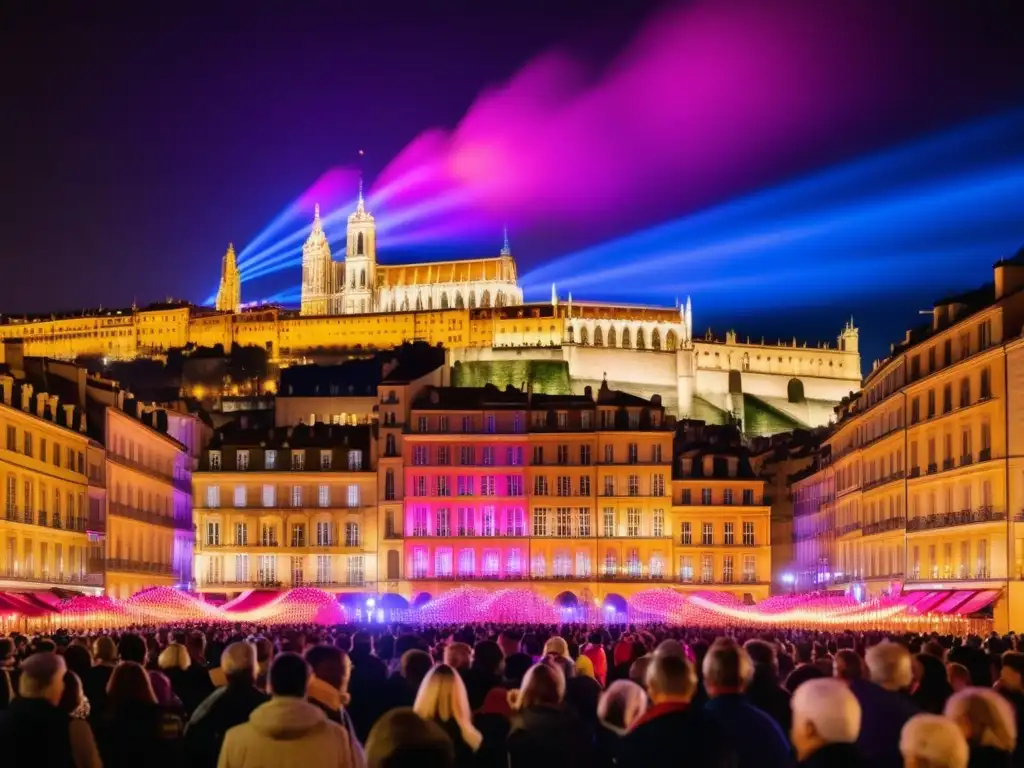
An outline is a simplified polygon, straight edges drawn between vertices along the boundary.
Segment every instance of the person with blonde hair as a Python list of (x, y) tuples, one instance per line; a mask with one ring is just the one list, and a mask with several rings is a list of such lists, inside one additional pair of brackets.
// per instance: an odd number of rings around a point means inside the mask
[(926, 714), (918, 714), (908, 720), (901, 732), (900, 749), (904, 762), (904, 768), (968, 768), (969, 750), (967, 742), (960, 728), (950, 719), (942, 715)]
[(208, 692), (208, 688), (201, 688), (197, 686), (194, 672), (189, 671), (192, 664), (190, 655), (185, 646), (178, 643), (170, 643), (160, 654), (157, 662), (160, 671), (167, 677), (173, 692), (181, 702), (186, 715), (190, 716), (202, 702)]
[(994, 690), (977, 687), (968, 687), (952, 695), (946, 703), (944, 714), (960, 728), (968, 743), (970, 755), (969, 760), (972, 768), (984, 766), (1008, 766), (1012, 764), (1014, 750), (1019, 737), (1014, 710), (1011, 704)]
[(455, 749), (456, 767), (473, 766), (475, 753), (482, 747), (483, 738), (472, 722), (472, 714), (465, 685), (457, 671), (446, 663), (433, 668), (426, 676), (421, 684), (412, 709), (423, 719), (437, 723), (451, 739)]
[(597, 706), (598, 724), (596, 736), (597, 751), (606, 766), (617, 764), (622, 737), (626, 735), (632, 725), (647, 709), (649, 703), (646, 693), (642, 687), (629, 680), (616, 680), (602, 693)]
[(583, 767), (592, 765), (594, 734), (590, 727), (565, 705), (566, 680), (563, 670), (556, 663), (542, 662), (531, 667), (524, 676), (521, 689), (509, 691), (509, 700), (513, 713), (508, 741), (508, 758), (510, 768), (535, 768), (542, 765), (563, 768)]
[(908, 689), (912, 682), (912, 659), (909, 650), (899, 643), (884, 641), (867, 649), (865, 660), (869, 679), (848, 680), (849, 688), (859, 702), (863, 714), (858, 746), (863, 758), (874, 768), (901, 768), (904, 762), (900, 752), (900, 734), (905, 723), (920, 711), (909, 695)]
[(819, 678), (806, 681), (796, 689), (791, 700), (793, 716), (791, 736), (799, 764), (808, 768), (853, 768), (864, 764), (855, 745), (861, 728), (862, 714), (860, 705), (846, 684), (835, 678)]
[(434, 722), (420, 718), (413, 709), (403, 707), (392, 710), (378, 720), (371, 730), (366, 745), (366, 760), (369, 768), (455, 768), (453, 745), (445, 732)]

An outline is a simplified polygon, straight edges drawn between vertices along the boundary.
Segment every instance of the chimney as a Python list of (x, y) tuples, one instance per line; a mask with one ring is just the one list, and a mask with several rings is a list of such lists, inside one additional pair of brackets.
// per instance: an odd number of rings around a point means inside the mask
[(994, 268), (995, 300), (998, 301), (1024, 287), (1024, 263), (1018, 262), (1021, 252), (1014, 258), (997, 262)]
[(51, 395), (49, 399), (50, 418), (55, 424), (58, 420), (59, 400), (59, 395)]
[(74, 416), (75, 406), (72, 404), (63, 404), (64, 418), (64, 424), (70, 429), (74, 429)]
[(48, 393), (44, 392), (40, 392), (36, 398), (36, 406), (35, 408), (36, 416), (42, 419), (45, 419), (45, 412), (49, 397)]
[(18, 338), (11, 338), (9, 339), (4, 339), (4, 361), (12, 372), (24, 372), (24, 343), (22, 339)]
[(940, 306), (934, 306), (932, 314), (933, 315), (932, 328), (933, 331), (938, 331), (943, 325), (945, 319), (948, 315), (945, 304)]
[(703, 473), (704, 477), (712, 477), (714, 469), (714, 456), (710, 455), (706, 455), (702, 457)]
[(30, 410), (30, 405), (33, 392), (33, 388), (31, 384), (26, 382), (21, 386), (21, 400), (20, 407), (22, 411), (29, 412)]
[(8, 406), (12, 405), (12, 394), (14, 381), (12, 377), (8, 375), (0, 376), (0, 391), (2, 389), (3, 403)]

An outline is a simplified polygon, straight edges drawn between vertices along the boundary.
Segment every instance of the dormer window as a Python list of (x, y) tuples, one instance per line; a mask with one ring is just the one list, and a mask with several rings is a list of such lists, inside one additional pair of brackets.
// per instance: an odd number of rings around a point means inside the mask
[(250, 451), (246, 449), (247, 450), (236, 450), (236, 461), (237, 469), (241, 471), (247, 470), (249, 466)]
[(291, 456), (291, 470), (304, 470), (305, 464), (305, 452), (302, 450), (293, 450)]
[(209, 467), (211, 471), (219, 471), (222, 467), (222, 455), (220, 450), (209, 450)]
[(277, 451), (272, 449), (265, 450), (265, 469), (275, 469), (276, 465)]
[(320, 450), (320, 470), (327, 470), (331, 469), (332, 458), (332, 454), (330, 450)]

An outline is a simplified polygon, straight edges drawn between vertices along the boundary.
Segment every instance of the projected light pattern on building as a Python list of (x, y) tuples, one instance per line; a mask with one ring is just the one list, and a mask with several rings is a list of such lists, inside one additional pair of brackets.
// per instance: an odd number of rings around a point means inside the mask
[(964, 630), (969, 616), (991, 603), (999, 593), (989, 590), (919, 591), (883, 596), (862, 603), (851, 595), (809, 594), (775, 596), (750, 606), (729, 592), (680, 592), (667, 587), (640, 591), (627, 600), (611, 593), (600, 599), (551, 600), (528, 588), (486, 589), (462, 585), (431, 599), (429, 595), (419, 596), (409, 610), (374, 610), (385, 603), (371, 596), (365, 600), (366, 612), (360, 607), (350, 613), (333, 594), (308, 586), (284, 591), (248, 591), (218, 608), (191, 594), (168, 588), (151, 588), (122, 601), (106, 597), (79, 596), (53, 608), (54, 620), (69, 628), (113, 628), (145, 624), (206, 623), (307, 624), (336, 625), (364, 619), (377, 622), (398, 620), (426, 624), (482, 622), (550, 624), (571, 621), (617, 623), (623, 621), (661, 623), (699, 627), (723, 626), (888, 629), (932, 627), (947, 631)]
[[(943, 100), (930, 103), (925, 96), (944, 64), (926, 24), (872, 4), (819, 4), (809, 8), (768, 8), (754, 0), (723, 4), (704, 0), (659, 14), (603, 69), (555, 51), (529, 62), (505, 83), (481, 94), (455, 128), (425, 130), (389, 161), (368, 187), (366, 205), (376, 215), (383, 262), (419, 261), (427, 250), (443, 259), (493, 253), (503, 224), (509, 223), (518, 242), (529, 300), (544, 299), (553, 281), (597, 299), (670, 302), (676, 292), (696, 294), (711, 312), (717, 299), (741, 296), (751, 310), (777, 303), (774, 288), (786, 288), (789, 300), (885, 290), (899, 274), (921, 273), (936, 282), (950, 264), (971, 266), (1016, 249), (1022, 159), (1013, 139), (1023, 125), (1020, 115), (1005, 115), (985, 125), (919, 141), (896, 153), (870, 154), (879, 147), (963, 118), (937, 115), (971, 79), (962, 77), (944, 83)], [(356, 170), (330, 170), (290, 204), (239, 253), (248, 298), (276, 296), (276, 300), (294, 303), (301, 247), (316, 201), (333, 247), (344, 237), (343, 218), (355, 208)], [(876, 29), (876, 54), (868, 60), (849, 28)], [(858, 155), (863, 158), (799, 182), (780, 182)], [(903, 129), (882, 137), (876, 115), (884, 113)], [(831, 279), (836, 265), (855, 266), (842, 280)]]

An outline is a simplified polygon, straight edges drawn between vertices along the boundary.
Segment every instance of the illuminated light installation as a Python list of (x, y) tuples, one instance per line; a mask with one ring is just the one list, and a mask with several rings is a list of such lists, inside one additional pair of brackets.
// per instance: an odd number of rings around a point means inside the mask
[[(969, 628), (969, 614), (995, 599), (997, 592), (915, 593), (878, 597), (863, 603), (848, 595), (812, 594), (773, 596), (756, 605), (746, 605), (731, 593), (709, 592), (684, 593), (666, 587), (637, 592), (624, 606), (605, 601), (604, 609), (587, 615), (585, 621), (613, 623), (662, 623), (698, 627), (741, 626), (751, 628), (759, 627), (888, 629), (935, 628), (961, 632)], [(244, 622), (272, 625), (291, 624), (336, 625), (354, 621), (383, 621), (383, 610), (372, 597), (350, 617), (335, 595), (316, 588), (302, 587), (283, 592), (250, 591), (218, 608), (190, 594), (163, 587), (145, 590), (124, 601), (103, 597), (78, 596), (59, 606), (59, 623), (70, 628), (114, 628), (145, 624)], [(392, 611), (391, 620), (425, 624), (486, 622), (551, 624), (566, 621), (557, 604), (528, 589), (505, 588), (490, 592), (479, 587), (461, 586), (430, 600), (416, 601), (412, 609)]]

